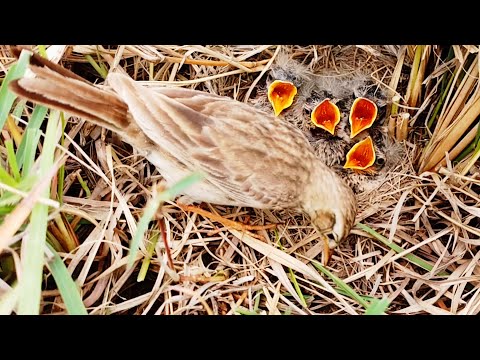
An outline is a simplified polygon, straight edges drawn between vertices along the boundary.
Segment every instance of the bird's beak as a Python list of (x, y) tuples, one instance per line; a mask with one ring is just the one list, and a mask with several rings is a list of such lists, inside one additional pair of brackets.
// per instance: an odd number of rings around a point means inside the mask
[(314, 125), (323, 129), (327, 131), (333, 135), (335, 134), (335, 129), (337, 125), (340, 121), (340, 111), (338, 107), (329, 99), (325, 99), (314, 108), (311, 114), (311, 120)]
[(357, 134), (366, 129), (370, 128), (373, 124), (377, 116), (377, 108), (376, 104), (372, 101), (362, 97), (358, 97), (354, 102), (350, 110), (349, 119), (351, 131), (350, 138), (354, 138)]
[(297, 93), (297, 87), (292, 83), (287, 81), (275, 80), (269, 85), (268, 90), (268, 98), (274, 110), (275, 116), (277, 116), (284, 110), (291, 106), (295, 97)]
[(368, 168), (374, 164), (376, 157), (372, 139), (369, 135), (368, 137), (354, 145), (349, 151), (346, 156), (346, 162), (344, 166), (347, 169), (364, 170)]
[(323, 260), (323, 264), (324, 266), (328, 266), (335, 248), (338, 246), (337, 242), (332, 239), (329, 239), (328, 235), (322, 234), (321, 235), (321, 236), (324, 242), (324, 248), (323, 255), (324, 253)]

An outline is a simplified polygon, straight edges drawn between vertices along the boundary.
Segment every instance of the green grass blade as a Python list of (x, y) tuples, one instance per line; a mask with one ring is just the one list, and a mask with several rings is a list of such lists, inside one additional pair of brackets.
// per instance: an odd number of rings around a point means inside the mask
[(300, 298), (302, 303), (306, 308), (307, 306), (307, 304), (305, 298), (297, 281), (293, 271), (290, 267), (289, 269), (288, 267), (290, 275), (290, 279), (293, 285), (295, 290)]
[[(371, 296), (367, 295), (359, 295), (362, 299), (368, 303), (371, 303), (373, 301), (377, 300), (377, 299)], [(340, 288), (335, 288), (335, 289), (339, 294), (343, 295), (348, 296), (348, 293), (347, 293), (343, 290)]]
[(462, 161), (464, 158), (468, 156), (471, 152), (475, 150), (475, 140), (473, 140), (465, 149), (461, 151), (459, 155), (452, 161), (453, 165), (455, 165)]
[(19, 118), (21, 117), (25, 107), (26, 101), (27, 100), (18, 100), (17, 104), (15, 106), (13, 112), (12, 110), (12, 115), (17, 118)]
[(152, 236), (148, 245), (147, 246), (147, 256), (143, 259), (141, 267), (137, 277), (137, 282), (142, 282), (145, 278), (154, 252), (160, 233), (157, 232), (157, 233)]
[[(306, 302), (305, 297), (302, 292), (295, 275), (293, 270), (290, 268), (288, 268), (289, 272), (289, 278), (292, 284), (304, 307), (308, 307)], [(285, 251), (285, 249), (282, 245), (280, 241), (280, 238), (279, 233), (275, 228), (275, 235), (276, 243), (282, 251)]]
[(4, 192), (0, 198), (0, 206), (3, 207), (12, 206), (17, 204), (22, 198), (20, 195), (9, 192)]
[[(48, 214), (48, 206), (40, 203), (36, 203), (33, 208), (30, 216), (29, 233), (28, 239), (24, 240), (22, 244), (22, 255), (23, 275), (21, 281), (21, 294), (18, 304), (18, 314), (31, 314), (35, 315), (39, 314), (41, 295), (41, 289), (44, 261), (44, 250), (46, 241), (46, 237)], [(59, 122), (59, 111), (52, 111), (49, 117), (40, 161), (39, 178), (45, 177), (53, 166), (56, 141), (56, 134)], [(42, 197), (49, 198), (50, 190), (50, 183), (42, 192)]]
[(33, 111), (28, 123), (27, 128), (32, 129), (40, 129), (44, 121), (46, 116), (49, 109), (46, 107), (42, 105), (36, 105)]
[(186, 188), (199, 181), (203, 178), (203, 175), (196, 173), (192, 173), (192, 174), (184, 178), (169, 188), (153, 196), (147, 204), (143, 213), (137, 225), (137, 229), (130, 243), (129, 256), (127, 267), (130, 268), (133, 264), (137, 254), (140, 241), (144, 236), (144, 234), (148, 227), (149, 223), (152, 219), (161, 203), (172, 199)]
[(12, 212), (12, 210), (16, 207), (12, 205), (6, 205), (4, 206), (0, 206), (0, 216), (6, 215)]
[[(432, 127), (433, 123), (436, 119), (439, 112), (442, 107), (446, 97), (452, 84), (455, 77), (456, 71), (454, 71), (450, 76), (449, 80), (438, 101), (430, 118), (427, 123), (428, 128)], [(443, 76), (448, 76), (449, 73), (448, 73)]]
[(98, 65), (91, 55), (88, 54), (84, 56), (87, 60), (97, 72), (103, 79), (106, 79), (108, 72), (102, 67)]
[(477, 131), (477, 132), (473, 141), (453, 160), (453, 164), (455, 165), (459, 163), (460, 162), (471, 153), (475, 151), (476, 153), (480, 147), (480, 126), (478, 126)]
[(480, 144), (480, 120), (478, 125), (479, 125), (477, 129), (477, 133), (474, 140), (474, 143), (476, 147)]
[(256, 312), (252, 311), (249, 310), (241, 306), (237, 306), (234, 311), (237, 313), (241, 315), (259, 315)]
[(47, 245), (53, 255), (53, 259), (47, 263), (51, 271), (67, 310), (70, 315), (87, 315), (88, 313), (84, 305), (79, 291), (77, 286), (57, 252), (47, 242)]
[[(58, 200), (62, 205), (63, 201), (63, 193), (65, 177), (65, 165), (63, 164), (59, 169), (58, 175), (57, 178), (57, 196)], [(64, 112), (61, 112), (60, 115), (62, 131), (61, 133), (60, 144), (63, 148), (64, 147), (65, 141), (65, 135), (64, 131), (67, 123), (64, 114)]]
[(380, 299), (374, 299), (369, 307), (365, 312), (365, 315), (385, 315), (385, 312), (390, 304), (388, 299), (387, 298), (384, 298)]
[(21, 52), (18, 62), (11, 67), (8, 72), (0, 87), (0, 129), (2, 129), (16, 97), (16, 95), (9, 91), (8, 86), (10, 82), (23, 76), (27, 67), (31, 53), (24, 51)]
[(18, 182), (20, 179), (20, 173), (16, 159), (16, 156), (15, 151), (13, 145), (13, 140), (10, 139), (5, 141), (5, 145), (7, 152), (7, 160), (9, 164), (10, 168), (12, 174), (14, 179)]
[[(448, 53), (446, 57), (443, 61), (445, 63), (446, 63), (452, 59), (453, 59), (455, 55), (455, 50), (454, 52), (453, 46), (449, 46), (448, 51)], [(444, 91), (448, 81), (448, 76), (445, 76), (448, 74), (445, 74), (442, 79), (440, 92), (442, 92)]]
[(469, 159), (467, 164), (462, 172), (462, 175), (465, 175), (473, 165), (477, 162), (480, 157), (480, 143), (478, 143), (473, 153), (471, 158)]
[[(45, 119), (48, 110), (45, 106), (37, 105), (34, 109), (31, 117), (28, 123), (21, 143), (17, 151), (17, 161), (19, 166), (22, 170), (24, 174), (28, 174), (29, 168), (25, 171), (24, 163), (25, 161), (30, 164), (35, 157), (38, 141), (40, 134), (40, 127)], [(25, 136), (30, 132), (30, 137)]]
[(38, 51), (41, 57), (42, 56), (44, 58), (48, 58), (48, 57), (45, 45), (38, 45)]
[(291, 308), (287, 308), (284, 312), (283, 315), (291, 315), (292, 311), (292, 310)]
[(0, 166), (0, 182), (9, 186), (15, 188), (18, 186), (18, 182), (2, 167), (4, 166)]
[[(366, 225), (357, 222), (356, 227), (368, 233), (385, 245), (391, 249), (398, 253), (405, 251), (406, 250), (390, 241), (386, 238), (377, 232)], [(428, 271), (432, 271), (433, 266), (424, 260), (410, 253), (404, 256), (405, 259), (418, 266)], [(444, 272), (437, 274), (443, 276), (448, 276), (448, 273)]]
[(343, 290), (345, 294), (351, 298), (356, 301), (367, 310), (370, 304), (366, 301), (352, 289), (349, 285), (326, 269), (325, 267), (316, 261), (312, 260), (312, 264), (319, 270), (324, 274), (328, 276), (336, 285), (338, 287)]
[(89, 190), (87, 183), (83, 180), (83, 179), (80, 173), (75, 174), (77, 175), (76, 177), (82, 188), (85, 192), (87, 194), (85, 194), (87, 198), (90, 198), (91, 194), (90, 188)]
[[(23, 145), (25, 139), (25, 145), (23, 154), (24, 156), (18, 161), (19, 165), (22, 169), (22, 176), (28, 176), (35, 161), (35, 156), (37, 147), (40, 140), (41, 135), (41, 131), (38, 129), (29, 129), (27, 128), (24, 135), (22, 141)], [(19, 153), (17, 151), (17, 156)]]

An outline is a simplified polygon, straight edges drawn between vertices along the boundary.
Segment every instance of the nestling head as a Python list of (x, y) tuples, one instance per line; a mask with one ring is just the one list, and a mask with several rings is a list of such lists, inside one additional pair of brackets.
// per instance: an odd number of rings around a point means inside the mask
[(354, 224), (357, 211), (357, 204), (355, 196), (352, 190), (338, 175), (325, 165), (321, 163), (317, 166), (312, 177), (311, 182), (305, 192), (305, 197), (303, 200), (303, 209), (310, 217), (312, 224), (317, 231), (323, 235), (328, 237), (330, 250), (334, 248), (347, 237)]

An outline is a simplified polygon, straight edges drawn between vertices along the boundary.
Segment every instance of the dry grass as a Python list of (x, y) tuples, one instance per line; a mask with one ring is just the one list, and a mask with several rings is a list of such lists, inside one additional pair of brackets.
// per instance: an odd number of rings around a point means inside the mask
[[(129, 242), (154, 185), (161, 181), (161, 174), (113, 134), (70, 117), (65, 131), (67, 135), (63, 150), (67, 155), (62, 206), (51, 210), (49, 228), (53, 238), (73, 241), (60, 241), (61, 255), (82, 293), (89, 314), (363, 314), (365, 307), (338, 289), (334, 281), (323, 275), (312, 265), (312, 261), (320, 261), (323, 244), (305, 216), (289, 211), (261, 211), (253, 209), (208, 205), (208, 209), (230, 219), (254, 224), (283, 223), (274, 231), (259, 231), (264, 242), (195, 214), (186, 213), (172, 202), (162, 208), (163, 219), (174, 268), (170, 270), (164, 243), (158, 237), (159, 221), (153, 222), (132, 268), (127, 267)], [(358, 195), (360, 209), (357, 220), (403, 249), (398, 253), (359, 227), (355, 228), (345, 244), (334, 253), (328, 270), (345, 282), (366, 300), (387, 298), (390, 303), (387, 314), (477, 314), (480, 310), (480, 254), (479, 167), (473, 165), (461, 176), (446, 158), (444, 167), (435, 172), (417, 173), (419, 159), (429, 136), (423, 123), (437, 103), (438, 95), (426, 84), (423, 93), (408, 82), (415, 56), (415, 47), (385, 46), (286, 46), (285, 50), (315, 71), (332, 70), (339, 74), (361, 70), (367, 73), (394, 98), (398, 99), (398, 112), (409, 111), (408, 135), (401, 144), (406, 154), (397, 167), (369, 191)], [(133, 77), (151, 87), (171, 85), (189, 87), (246, 101), (255, 95), (255, 88), (263, 79), (278, 46), (218, 46), (121, 46), (108, 49), (95, 46), (72, 46), (58, 49), (62, 64), (93, 81), (104, 81), (84, 57), (89, 54), (97, 63), (121, 67)], [(20, 273), (20, 243), (26, 231), (17, 234), (9, 244), (9, 251), (0, 255), (4, 270), (0, 274), (0, 295), (9, 289), (16, 276), (5, 264), (13, 258)], [(42, 314), (65, 314), (65, 305), (47, 268), (42, 293)], [(13, 62), (6, 47), (0, 47), (3, 74)], [(137, 281), (142, 262), (151, 254), (150, 265), (143, 281)], [(429, 264), (430, 271), (421, 267), (407, 255), (412, 254)], [(425, 79), (443, 64), (436, 62), (435, 66), (421, 70)], [(13, 135), (12, 128), (21, 132), (24, 126), (20, 123), (3, 131)], [(428, 49), (430, 58), (439, 53), (437, 46)], [(459, 57), (472, 50), (458, 46)]]

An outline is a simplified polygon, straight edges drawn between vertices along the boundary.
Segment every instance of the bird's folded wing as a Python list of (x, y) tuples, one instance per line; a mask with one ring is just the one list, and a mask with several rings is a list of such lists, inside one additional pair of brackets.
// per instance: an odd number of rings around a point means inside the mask
[(146, 88), (124, 75), (112, 73), (108, 78), (109, 84), (128, 106), (138, 125), (151, 140), (169, 152), (190, 169), (203, 171), (209, 182), (224, 190), (237, 201), (257, 208), (295, 206), (303, 186), (306, 182), (312, 162), (312, 151), (307, 141), (298, 130), (265, 113), (259, 111), (246, 104), (224, 97), (182, 88), (167, 88), (156, 91)]

